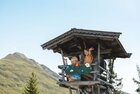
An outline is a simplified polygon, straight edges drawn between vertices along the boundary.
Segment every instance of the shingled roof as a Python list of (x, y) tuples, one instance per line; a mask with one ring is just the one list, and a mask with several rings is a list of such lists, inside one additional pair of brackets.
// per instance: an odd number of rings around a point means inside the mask
[(126, 52), (124, 48), (119, 40), (120, 32), (110, 32), (104, 31), (92, 30), (80, 29), (72, 28), (72, 29), (57, 37), (41, 45), (43, 49), (54, 50), (52, 51), (60, 53), (60, 47), (63, 50), (64, 54), (64, 56), (75, 55), (76, 55), (82, 52), (84, 48), (94, 47), (96, 52), (97, 49), (98, 43), (99, 41), (101, 45), (101, 53), (104, 57), (105, 58), (114, 58), (118, 57), (123, 58), (127, 58), (131, 56), (131, 54)]

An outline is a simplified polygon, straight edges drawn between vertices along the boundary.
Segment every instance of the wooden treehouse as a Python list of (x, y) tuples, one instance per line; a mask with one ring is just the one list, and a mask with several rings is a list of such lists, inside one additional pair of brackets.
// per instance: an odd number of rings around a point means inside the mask
[[(106, 63), (105, 60), (108, 59), (112, 59), (113, 61), (113, 63), (116, 58), (129, 58), (131, 55), (131, 53), (127, 53), (124, 48), (120, 41), (119, 42), (119, 37), (121, 33), (117, 32), (110, 32), (93, 30), (79, 29), (73, 28), (67, 32), (41, 45), (43, 49), (53, 50), (53, 51), (61, 54), (62, 55), (63, 65), (59, 65), (58, 68), (61, 69), (62, 72), (58, 74), (63, 78), (61, 79), (59, 79), (58, 84), (62, 87), (68, 88), (70, 92), (70, 94), (72, 94), (72, 90), (76, 90), (76, 94), (112, 94), (114, 88), (113, 88), (112, 84), (109, 83), (110, 79), (110, 75), (111, 75), (106, 67)], [(85, 67), (83, 58), (84, 58), (83, 52), (85, 48), (90, 48), (90, 47), (94, 48), (94, 51), (92, 51), (93, 59), (93, 61), (89, 68)], [(70, 58), (74, 56), (77, 56), (79, 60), (80, 63), (80, 67), (76, 69), (77, 68), (72, 67), (68, 71), (67, 68), (71, 65), (67, 64), (67, 58), (71, 59)], [(70, 75), (75, 73), (74, 70), (78, 70), (79, 71), (75, 74), (80, 74), (81, 78), (80, 80), (69, 81), (67, 74), (69, 74)], [(82, 79), (84, 78), (90, 78), (88, 79)]]

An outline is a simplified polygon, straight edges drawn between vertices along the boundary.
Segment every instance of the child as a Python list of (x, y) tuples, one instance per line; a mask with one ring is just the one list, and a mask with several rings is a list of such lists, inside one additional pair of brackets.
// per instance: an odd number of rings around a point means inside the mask
[[(67, 74), (67, 76), (70, 82), (71, 81), (80, 80), (81, 78), (80, 79), (80, 74), (78, 74), (78, 70), (80, 69), (78, 69), (80, 66), (80, 64), (77, 57), (75, 57), (75, 56), (71, 58), (71, 63), (72, 65), (67, 67), (67, 71), (68, 69), (70, 73), (71, 74)], [(71, 70), (69, 70), (69, 69), (70, 69)]]
[(91, 67), (90, 66), (93, 61), (92, 50), (94, 50), (94, 48), (89, 48), (87, 51), (85, 48), (84, 53), (84, 63), (87, 67)]
[(71, 64), (76, 67), (80, 66), (78, 59), (75, 55), (74, 57), (71, 58)]
[(84, 67), (85, 65), (84, 72), (86, 74), (81, 75), (81, 80), (85, 81), (90, 80), (92, 80), (92, 76), (93, 77), (90, 73), (92, 69), (93, 68), (89, 65), (91, 65), (93, 61), (92, 50), (94, 50), (94, 48), (88, 48), (90, 49), (85, 49), (84, 52)]

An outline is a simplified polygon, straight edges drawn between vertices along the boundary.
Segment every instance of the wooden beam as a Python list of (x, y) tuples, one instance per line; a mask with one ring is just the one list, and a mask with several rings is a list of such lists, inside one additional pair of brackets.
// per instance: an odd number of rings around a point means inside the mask
[[(68, 41), (72, 39), (73, 37), (72, 38), (73, 34), (72, 34), (68, 36), (60, 39), (61, 40), (58, 40), (51, 42), (46, 45), (45, 45), (43, 49), (47, 49), (45, 48), (50, 49), (54, 46), (55, 46), (59, 44), (63, 44), (63, 43)], [(46, 48), (46, 46), (47, 46), (47, 47)]]
[(115, 36), (106, 36), (100, 35), (96, 34), (98, 35), (94, 34), (83, 34), (77, 33), (79, 34), (73, 34), (76, 36), (86, 37), (97, 38), (108, 39), (112, 40), (114, 38), (118, 38)]
[(110, 44), (111, 46), (115, 46), (119, 44), (115, 41)]
[(66, 67), (66, 65), (58, 65), (58, 68), (61, 69), (65, 69)]
[(83, 52), (81, 51), (76, 51), (78, 52), (68, 53), (64, 53), (64, 56), (68, 57), (72, 56), (79, 55)]
[[(62, 57), (63, 65), (65, 65), (65, 62), (63, 54), (63, 50), (61, 48), (61, 53)], [(62, 69), (62, 75), (63, 73), (62, 78), (62, 80), (65, 81), (65, 77), (64, 72), (65, 74), (64, 69)]]
[(98, 94), (101, 94), (100, 90), (100, 86), (98, 84), (97, 87)]
[(101, 50), (101, 53), (99, 54), (110, 54), (112, 50), (113, 49), (104, 49), (106, 50)]
[(69, 89), (70, 94), (72, 94), (72, 90), (70, 86)]
[[(100, 65), (100, 60), (101, 56), (100, 58), (101, 51), (100, 46), (100, 42), (98, 40), (98, 66), (101, 66)], [(100, 68), (98, 67), (97, 70), (98, 68), (99, 74), (100, 72)]]
[(59, 82), (59, 84), (65, 85), (69, 87), (69, 86), (77, 88), (79, 88), (79, 86), (87, 86), (99, 84), (101, 83), (98, 81), (75, 81), (71, 82), (73, 81), (69, 82), (64, 82), (66, 81), (62, 82)]
[(113, 85), (109, 83), (98, 78), (98, 81), (102, 82), (107, 85), (111, 87), (113, 87)]

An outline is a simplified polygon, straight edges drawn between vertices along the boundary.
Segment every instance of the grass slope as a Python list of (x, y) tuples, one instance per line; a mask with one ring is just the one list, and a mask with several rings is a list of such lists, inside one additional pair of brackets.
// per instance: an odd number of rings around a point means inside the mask
[[(38, 82), (38, 86), (40, 93), (41, 94), (69, 94), (68, 90), (60, 87), (55, 83), (57, 82), (56, 78), (58, 78), (56, 74), (51, 71), (48, 70), (50, 69), (37, 63), (33, 60), (32, 59), (28, 59), (27, 57), (20, 53), (13, 53), (15, 54), (10, 54), (5, 57), (6, 58), (0, 59), (0, 94), (22, 94), (24, 86), (25, 86), (27, 81), (28, 81), (31, 74), (33, 71), (37, 76)], [(50, 75), (51, 74), (53, 75)]]

